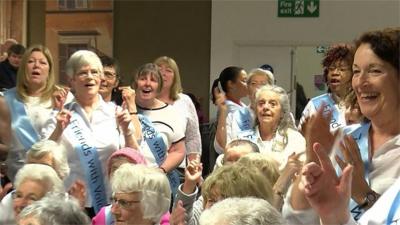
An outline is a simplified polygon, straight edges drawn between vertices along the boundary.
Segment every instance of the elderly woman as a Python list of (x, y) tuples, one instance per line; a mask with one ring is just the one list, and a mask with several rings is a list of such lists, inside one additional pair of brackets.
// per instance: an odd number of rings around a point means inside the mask
[(332, 117), (330, 123), (330, 130), (334, 131), (339, 128), (346, 126), (345, 113), (346, 109), (345, 104), (345, 99), (351, 88), (351, 80), (353, 75), (351, 66), (353, 62), (353, 58), (354, 50), (353, 46), (345, 44), (337, 44), (339, 45), (334, 45), (329, 48), (322, 62), (324, 69), (324, 77), (328, 87), (328, 93), (312, 98), (306, 106), (300, 119), (299, 126), (298, 126), (301, 131), (302, 126), (307, 118), (316, 113), (316, 112), (320, 106), (325, 105), (325, 113), (332, 112)]
[(88, 192), (86, 204), (90, 215), (94, 215), (93, 211), (97, 213), (99, 209), (107, 204), (108, 188), (108, 181), (104, 179), (104, 175), (107, 174), (106, 165), (107, 160), (112, 153), (122, 145), (126, 145), (132, 147), (137, 147), (131, 123), (131, 117), (126, 109), (121, 111), (117, 108), (105, 103), (98, 93), (103, 72), (103, 68), (100, 60), (96, 54), (90, 51), (85, 50), (81, 50), (74, 53), (67, 62), (66, 71), (71, 80), (70, 82), (72, 87), (75, 92), (75, 99), (59, 111), (55, 117), (49, 120), (47, 126), (42, 132), (44, 136), (61, 144), (67, 149), (68, 162), (71, 169), (70, 175), (64, 183), (68, 189), (77, 179), (85, 181)]
[[(313, 186), (314, 182), (307, 188), (318, 189), (319, 196), (306, 195), (317, 208), (321, 206), (328, 208), (334, 207), (336, 211), (346, 212), (339, 217), (330, 219), (337, 219), (339, 223), (345, 223), (350, 216), (350, 210), (357, 221), (364, 211), (372, 206), (379, 197), (383, 193), (399, 178), (400, 166), (399, 162), (400, 158), (399, 148), (400, 132), (400, 124), (397, 119), (400, 114), (400, 93), (399, 89), (400, 81), (399, 50), (400, 42), (400, 28), (368, 32), (362, 35), (356, 42), (357, 49), (354, 56), (352, 86), (356, 94), (361, 113), (370, 121), (360, 125), (357, 129), (353, 130), (350, 135), (344, 138), (341, 150), (341, 157), (337, 156), (336, 161), (343, 170), (348, 162), (354, 166), (351, 187), (351, 200), (349, 205), (343, 204), (343, 200), (347, 198), (341, 193), (326, 193), (324, 187), (328, 190), (333, 190), (330, 186), (338, 183), (337, 177), (329, 171), (324, 170), (322, 174), (327, 176), (314, 177), (322, 171), (314, 174), (309, 174), (318, 184), (320, 180), (330, 179), (332, 181), (320, 186)], [(305, 199), (304, 191), (297, 186), (293, 190), (291, 199), (286, 216), (295, 219), (297, 223), (309, 224), (318, 220), (318, 218), (310, 216), (310, 205)], [(321, 148), (328, 152), (333, 148), (333, 137), (329, 133), (324, 121), (319, 120), (323, 117), (320, 109), (315, 120), (310, 122), (310, 138), (308, 144), (315, 147), (316, 142), (321, 143)], [(325, 205), (324, 206), (318, 197), (335, 200), (326, 200), (326, 202), (334, 202), (339, 204)], [(310, 152), (308, 162), (317, 161), (320, 157), (311, 157), (314, 152)], [(381, 220), (375, 224), (382, 224), (383, 218), (378, 217), (371, 220)], [(316, 204), (318, 200), (322, 204)], [(309, 218), (315, 218), (312, 222)]]
[(183, 117), (176, 116), (180, 114), (177, 109), (161, 101), (156, 98), (162, 89), (163, 83), (162, 77), (157, 65), (149, 63), (140, 67), (135, 77), (133, 84), (136, 94), (136, 105), (138, 109), (139, 119), (141, 123), (143, 137), (141, 143), (140, 150), (148, 162), (149, 166), (158, 168), (168, 175), (171, 186), (173, 194), (179, 184), (179, 176), (176, 169), (185, 157), (185, 151), (184, 134), (185, 130)]
[(255, 94), (257, 90), (261, 87), (265, 85), (270, 85), (274, 84), (274, 75), (269, 71), (257, 68), (250, 71), (248, 75), (247, 80), (248, 96), (250, 100), (250, 104), (247, 106), (226, 114), (227, 106), (225, 100), (225, 96), (219, 93), (217, 103), (219, 111), (218, 117), (218, 124), (216, 137), (214, 141), (214, 145), (215, 149), (219, 152), (223, 152), (225, 145), (230, 141), (236, 138), (238, 133), (247, 131), (253, 129), (254, 126), (256, 105), (255, 102)]
[(24, 164), (26, 152), (36, 142), (40, 140), (40, 132), (51, 113), (54, 107), (58, 102), (52, 99), (53, 94), (58, 90), (55, 84), (55, 77), (52, 57), (50, 52), (46, 47), (39, 45), (35, 45), (28, 49), (25, 53), (22, 59), (21, 65), (18, 71), (16, 88), (11, 89), (4, 93), (5, 97), (0, 97), (0, 142), (10, 147), (7, 156), (7, 176), (13, 181), (16, 173)]
[(66, 224), (75, 225), (89, 225), (90, 221), (86, 214), (83, 212), (75, 200), (69, 198), (64, 195), (60, 195), (54, 194), (49, 193), (43, 198), (37, 201), (23, 209), (18, 218), (18, 225), (43, 225), (47, 224), (56, 225), (68, 225)]
[(15, 191), (11, 193), (4, 197), (1, 203), (0, 220), (0, 224), (11, 224), (15, 223), (15, 219), (19, 214), (25, 207), (42, 198), (46, 193), (51, 192), (60, 193), (64, 193), (64, 189), (63, 184), (61, 180), (56, 173), (52, 168), (46, 165), (36, 164), (27, 164), (21, 168), (17, 174), (14, 184)]
[(195, 165), (193, 161), (188, 167), (186, 172), (185, 183), (181, 186), (177, 196), (178, 203), (171, 216), (170, 223), (174, 225), (177, 224), (181, 224), (185, 222), (190, 225), (199, 224), (199, 218), (204, 209), (208, 209), (215, 203), (225, 198), (234, 197), (250, 197), (250, 196), (263, 199), (272, 202), (273, 197), (272, 184), (275, 181), (270, 181), (262, 172), (262, 171), (254, 166), (235, 164), (223, 166), (209, 175), (202, 185), (202, 196), (196, 201), (196, 197), (198, 190), (195, 184), (201, 175), (201, 165)]
[[(178, 66), (174, 59), (166, 56), (158, 57), (154, 62), (157, 66), (159, 66), (163, 81), (162, 89), (157, 98), (160, 100), (173, 106), (180, 110), (180, 115), (184, 115), (185, 120), (183, 124), (185, 132), (185, 140), (186, 154), (189, 160), (190, 161), (197, 158), (201, 153), (202, 149), (201, 144), (201, 139), (200, 135), (199, 124), (195, 106), (189, 96), (182, 93), (182, 90), (180, 74)], [(183, 162), (182, 166), (183, 170), (185, 168), (185, 164)]]
[(123, 164), (115, 172), (111, 179), (111, 184), (113, 193), (112, 198), (112, 206), (111, 211), (115, 218), (116, 224), (145, 225), (154, 225), (159, 223), (161, 216), (167, 212), (170, 206), (171, 192), (167, 177), (159, 170), (141, 165)]

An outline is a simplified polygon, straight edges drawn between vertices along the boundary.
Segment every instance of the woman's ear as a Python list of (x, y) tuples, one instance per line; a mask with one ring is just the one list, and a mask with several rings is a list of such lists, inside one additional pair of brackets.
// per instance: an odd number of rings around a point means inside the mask
[(229, 80), (227, 83), (227, 90), (230, 91), (235, 89), (235, 83), (233, 81)]

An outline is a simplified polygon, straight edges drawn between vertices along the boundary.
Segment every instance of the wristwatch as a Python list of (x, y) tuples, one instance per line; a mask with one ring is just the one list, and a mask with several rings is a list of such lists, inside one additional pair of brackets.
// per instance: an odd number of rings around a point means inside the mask
[(367, 193), (362, 204), (361, 203), (360, 208), (364, 209), (368, 209), (368, 208), (372, 207), (372, 205), (376, 202), (379, 197), (379, 194), (373, 191), (369, 191), (371, 192), (367, 192)]

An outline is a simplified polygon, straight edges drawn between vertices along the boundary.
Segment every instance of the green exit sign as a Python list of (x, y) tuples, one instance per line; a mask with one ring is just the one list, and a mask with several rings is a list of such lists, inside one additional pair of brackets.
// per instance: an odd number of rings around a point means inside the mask
[(278, 0), (278, 17), (319, 17), (319, 0)]

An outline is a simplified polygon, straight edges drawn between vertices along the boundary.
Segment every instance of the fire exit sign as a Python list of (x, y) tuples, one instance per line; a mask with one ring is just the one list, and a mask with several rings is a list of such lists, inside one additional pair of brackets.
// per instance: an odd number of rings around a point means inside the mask
[(278, 0), (278, 17), (319, 17), (319, 0)]

